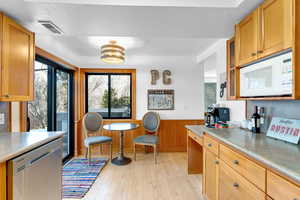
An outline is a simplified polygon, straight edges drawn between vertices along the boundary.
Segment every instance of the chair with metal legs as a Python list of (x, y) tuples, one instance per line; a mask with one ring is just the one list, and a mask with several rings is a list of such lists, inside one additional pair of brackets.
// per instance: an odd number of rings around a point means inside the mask
[[(84, 144), (86, 148), (86, 150), (85, 157), (89, 159), (89, 165), (91, 161), (91, 147), (95, 145), (100, 145), (101, 151), (102, 149), (102, 145), (108, 143), (106, 144), (110, 144), (110, 159), (112, 159), (112, 138), (107, 136), (100, 136), (102, 129), (103, 123), (103, 119), (101, 115), (97, 113), (93, 112), (88, 112), (90, 113), (86, 113), (82, 120), (82, 129), (84, 137)], [(92, 135), (94, 136), (89, 136)]]
[(154, 150), (154, 159), (156, 164), (157, 162), (157, 152), (158, 138), (157, 133), (159, 128), (160, 122), (160, 118), (158, 114), (158, 113), (153, 112), (149, 112), (144, 115), (142, 122), (144, 129), (148, 132), (153, 134), (146, 134), (138, 137), (134, 139), (134, 158), (136, 161), (136, 145), (152, 146)]

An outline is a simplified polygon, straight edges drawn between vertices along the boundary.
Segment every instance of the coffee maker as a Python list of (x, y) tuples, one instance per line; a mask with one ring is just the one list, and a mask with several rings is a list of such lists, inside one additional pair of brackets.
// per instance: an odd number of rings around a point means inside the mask
[(226, 123), (226, 122), (230, 121), (230, 109), (225, 107), (219, 107), (212, 105), (213, 106), (209, 106), (207, 112), (205, 114), (205, 125), (208, 127), (215, 127), (215, 123), (216, 124), (220, 122)]

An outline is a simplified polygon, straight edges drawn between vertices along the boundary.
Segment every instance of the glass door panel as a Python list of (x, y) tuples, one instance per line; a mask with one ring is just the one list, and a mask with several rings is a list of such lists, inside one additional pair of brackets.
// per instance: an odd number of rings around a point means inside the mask
[(129, 75), (111, 75), (111, 96), (110, 94), (111, 100), (110, 98), (111, 106), (111, 118), (131, 118), (131, 90), (131, 76)]
[(64, 147), (63, 156), (64, 161), (65, 161), (72, 157), (74, 153), (74, 123), (73, 119), (74, 113), (73, 104), (74, 100), (73, 91), (73, 71), (67, 69), (51, 61), (37, 55), (35, 63), (35, 78), (34, 82), (35, 86), (35, 100), (31, 102), (28, 102), (27, 112), (28, 120), (28, 124), (27, 129), (31, 131), (61, 131), (65, 132), (63, 143)]
[(35, 96), (35, 100), (30, 102), (28, 102), (28, 118), (30, 125), (31, 126), (27, 128), (31, 131), (47, 131), (48, 129), (48, 75), (48, 65), (45, 64), (38, 61), (35, 61), (34, 80)]
[(66, 72), (61, 70), (56, 70), (56, 130), (59, 131), (64, 131), (65, 133), (63, 141), (63, 158), (67, 157), (70, 153), (70, 101), (69, 103), (70, 97), (70, 86), (69, 88), (70, 78), (69, 73)]

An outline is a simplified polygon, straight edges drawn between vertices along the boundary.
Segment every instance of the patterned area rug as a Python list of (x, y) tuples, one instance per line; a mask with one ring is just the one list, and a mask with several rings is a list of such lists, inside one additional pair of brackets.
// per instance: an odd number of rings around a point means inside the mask
[(63, 186), (63, 198), (72, 198), (79, 199), (84, 197), (85, 195), (89, 190), (99, 174), (106, 164), (108, 160), (109, 159), (101, 158), (93, 158), (90, 165), (88, 164), (88, 160), (86, 159), (74, 159), (67, 163), (63, 168), (63, 172), (62, 174), (63, 178), (62, 182)]

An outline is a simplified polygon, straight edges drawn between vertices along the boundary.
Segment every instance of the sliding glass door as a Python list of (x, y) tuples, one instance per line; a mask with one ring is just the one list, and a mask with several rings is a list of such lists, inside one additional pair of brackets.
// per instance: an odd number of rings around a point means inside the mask
[(72, 157), (74, 153), (74, 137), (73, 108), (73, 71), (67, 69), (57, 64), (38, 56), (35, 63), (35, 100), (28, 103), (28, 109), (29, 131), (61, 131), (65, 132), (63, 140), (63, 159), (66, 160)]

